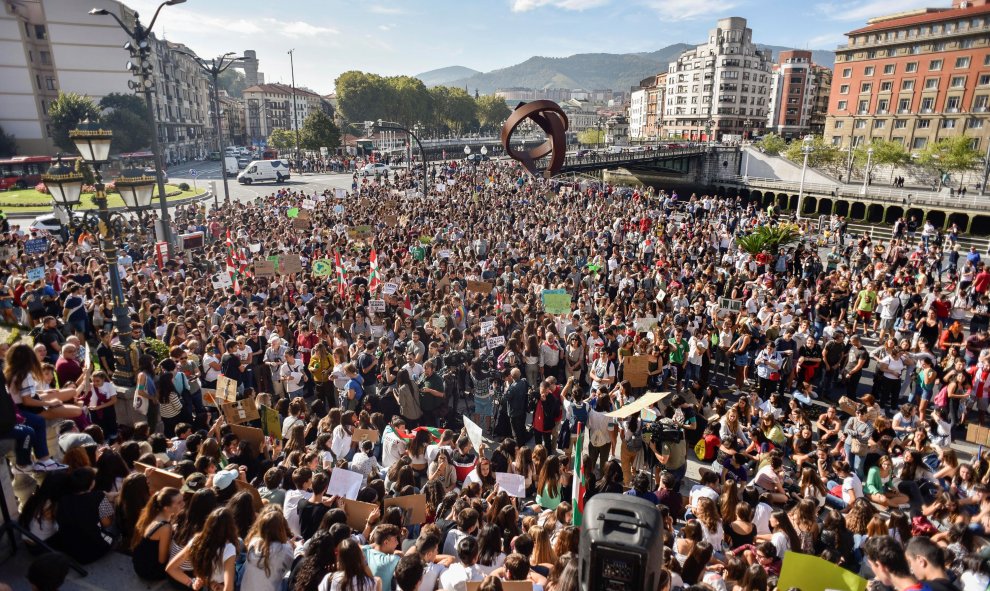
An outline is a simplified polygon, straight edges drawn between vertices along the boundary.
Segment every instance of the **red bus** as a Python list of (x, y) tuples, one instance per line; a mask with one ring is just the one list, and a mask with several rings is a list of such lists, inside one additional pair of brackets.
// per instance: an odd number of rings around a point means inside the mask
[[(0, 159), (0, 190), (22, 189), (36, 186), (41, 180), (41, 175), (49, 169), (55, 160), (53, 156), (17, 156), (6, 159)], [(63, 157), (63, 161), (71, 165), (75, 161), (75, 157)]]

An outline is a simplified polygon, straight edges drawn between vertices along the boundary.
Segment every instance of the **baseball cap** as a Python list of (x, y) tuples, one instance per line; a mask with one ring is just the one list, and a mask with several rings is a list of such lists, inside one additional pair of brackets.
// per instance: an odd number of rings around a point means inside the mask
[(216, 473), (213, 478), (213, 486), (219, 490), (223, 490), (230, 486), (238, 476), (238, 470), (224, 470)]
[(206, 475), (200, 472), (194, 472), (185, 478), (185, 480), (181, 488), (181, 493), (194, 493), (200, 490), (206, 486), (207, 480)]

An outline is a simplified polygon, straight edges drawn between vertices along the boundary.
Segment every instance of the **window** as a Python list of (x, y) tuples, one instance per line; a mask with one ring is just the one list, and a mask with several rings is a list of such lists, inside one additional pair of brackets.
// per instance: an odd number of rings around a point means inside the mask
[(836, 120), (834, 123), (834, 128), (836, 129), (840, 129), (844, 127), (844, 121), (840, 120)]
[(881, 83), (880, 87), (880, 91), (883, 92), (890, 92), (892, 89), (892, 82), (890, 81), (885, 81)]
[(35, 37), (40, 40), (44, 40), (47, 36), (46, 33), (46, 29), (44, 25), (35, 25), (34, 28), (35, 33)]
[(40, 58), (42, 65), (51, 65), (51, 53), (48, 51), (39, 51)]
[(904, 138), (900, 136), (895, 136), (891, 138), (891, 142), (895, 142), (901, 145), (904, 145)]
[(847, 109), (847, 101), (843, 100), (842, 101), (838, 101), (837, 106), (838, 110), (839, 110), (843, 111)]
[(934, 106), (934, 98), (928, 97), (922, 99), (921, 104), (921, 112), (931, 112)]
[(905, 72), (912, 73), (912, 72), (916, 72), (918, 67), (918, 63), (916, 62), (910, 62), (905, 65)]
[(921, 137), (916, 137), (912, 142), (912, 149), (922, 149), (926, 146), (927, 138)]
[(840, 94), (848, 94), (849, 92), (849, 86), (848, 84), (844, 84), (840, 86)]
[(983, 120), (979, 118), (970, 118), (968, 121), (968, 128), (973, 129), (983, 129)]
[(946, 103), (946, 109), (950, 112), (957, 112), (960, 106), (961, 102), (961, 97), (957, 96), (952, 96), (947, 98)]
[(988, 95), (980, 95), (973, 98), (973, 110), (976, 112), (985, 112), (987, 109), (989, 99)]
[(902, 129), (907, 128), (907, 120), (903, 119), (897, 119), (894, 123), (894, 128), (897, 129)]
[(941, 127), (944, 129), (954, 129), (956, 126), (956, 120), (954, 119), (944, 119), (942, 122)]
[(930, 127), (931, 121), (932, 120), (923, 119), (918, 121), (917, 126), (918, 129), (926, 129)]
[(941, 70), (943, 61), (940, 59), (935, 60), (931, 60), (929, 64), (929, 71), (937, 71)]
[(964, 57), (958, 57), (955, 61), (955, 68), (959, 69), (960, 68), (968, 68), (970, 64), (970, 57), (966, 56)]
[(914, 90), (915, 82), (914, 80), (902, 80), (901, 91), (909, 91)]
[(856, 120), (855, 123), (855, 129), (865, 129), (867, 124), (866, 120)]
[(54, 77), (46, 77), (46, 88), (49, 90), (56, 90), (56, 82)]
[(852, 74), (852, 69), (850, 68), (844, 68), (842, 73), (842, 77), (845, 78), (850, 78)]
[(929, 78), (931, 79), (926, 79), (924, 88), (927, 90), (937, 90), (938, 88), (939, 78)]
[(966, 76), (953, 76), (950, 81), (950, 87), (955, 88), (963, 88), (965, 85)]
[(876, 129), (881, 129), (885, 128), (886, 121), (881, 119), (880, 119), (873, 121), (873, 128)]
[(990, 85), (990, 74), (982, 74), (981, 76), (980, 74), (978, 81), (978, 85), (983, 86)]
[(866, 82), (865, 82), (861, 84), (861, 88), (860, 92), (863, 93), (867, 93), (871, 92), (872, 88), (872, 83)]
[(988, 55), (985, 55), (984, 64), (984, 66), (990, 66), (990, 54), (986, 54)]
[(842, 142), (842, 137), (840, 136), (831, 136), (831, 144), (834, 146), (840, 146)]
[(887, 75), (894, 74), (895, 70), (895, 65), (893, 64), (888, 64), (884, 66), (883, 74)]
[(878, 101), (877, 108), (877, 113), (886, 113), (889, 107), (889, 99), (882, 99)]
[(904, 98), (898, 101), (898, 112), (901, 113), (908, 112), (910, 109), (910, 105), (911, 99)]
[(869, 101), (867, 100), (861, 100), (858, 104), (858, 109), (857, 109), (859, 113), (865, 113), (868, 111), (869, 105)]
[(875, 67), (873, 66), (867, 66), (864, 71), (864, 75), (867, 76), (873, 76), (875, 72)]

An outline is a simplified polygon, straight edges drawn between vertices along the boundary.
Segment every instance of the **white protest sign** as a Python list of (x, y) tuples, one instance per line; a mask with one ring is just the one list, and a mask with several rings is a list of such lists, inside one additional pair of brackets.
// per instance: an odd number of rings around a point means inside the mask
[(447, 180), (447, 184), (453, 186), (456, 182), (456, 180), (452, 178), (448, 178)]
[(315, 201), (319, 203), (321, 203), (325, 202), (327, 198), (326, 195), (320, 194), (315, 197)]
[(334, 468), (331, 473), (326, 493), (327, 495), (336, 496), (340, 496), (352, 500), (356, 499), (364, 480), (364, 476), (362, 474), (341, 468)]
[(384, 313), (386, 309), (386, 304), (384, 300), (369, 300), (369, 309), (374, 312), (380, 312)]
[(258, 244), (250, 244), (249, 247), (249, 251), (252, 253), (257, 253), (261, 251), (261, 243), (256, 243)]
[(487, 334), (493, 330), (494, 330), (496, 324), (494, 320), (490, 321), (482, 321), (480, 324), (480, 329), (482, 335)]
[(496, 336), (494, 337), (490, 337), (486, 339), (486, 347), (490, 350), (494, 349), (505, 344), (505, 336)]
[(391, 282), (384, 284), (382, 294), (385, 295), (392, 295), (396, 293), (398, 289), (398, 284)]
[(496, 483), (500, 489), (506, 492), (508, 496), (518, 498), (525, 498), (525, 476), (518, 474), (495, 472)]
[(481, 427), (475, 423), (469, 418), (465, 416), (464, 419), (464, 425), (467, 432), (467, 435), (475, 449), (479, 454), (483, 441), (483, 431)]
[(347, 193), (345, 189), (343, 188), (338, 188), (340, 187), (336, 188), (334, 194), (336, 199), (343, 199), (345, 198)]
[(214, 288), (219, 289), (224, 289), (233, 285), (233, 282), (229, 274), (225, 272), (221, 272), (212, 276), (212, 284)]
[[(333, 211), (334, 214), (342, 214), (344, 211), (345, 207), (339, 204), (334, 206)], [(337, 232), (340, 233), (342, 232)]]
[(308, 209), (310, 210), (315, 209), (316, 205), (315, 201), (311, 199), (303, 199), (301, 205), (303, 209)]
[(448, 250), (444, 249), (446, 250), (440, 250), (438, 253), (438, 257), (442, 259), (450, 258), (452, 255), (452, 250)]

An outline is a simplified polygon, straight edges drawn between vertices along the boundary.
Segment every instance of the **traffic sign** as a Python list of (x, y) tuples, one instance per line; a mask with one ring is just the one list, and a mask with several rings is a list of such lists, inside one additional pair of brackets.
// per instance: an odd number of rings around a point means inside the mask
[(198, 177), (200, 172), (196, 169), (190, 169), (189, 172), (190, 178), (194, 179)]

